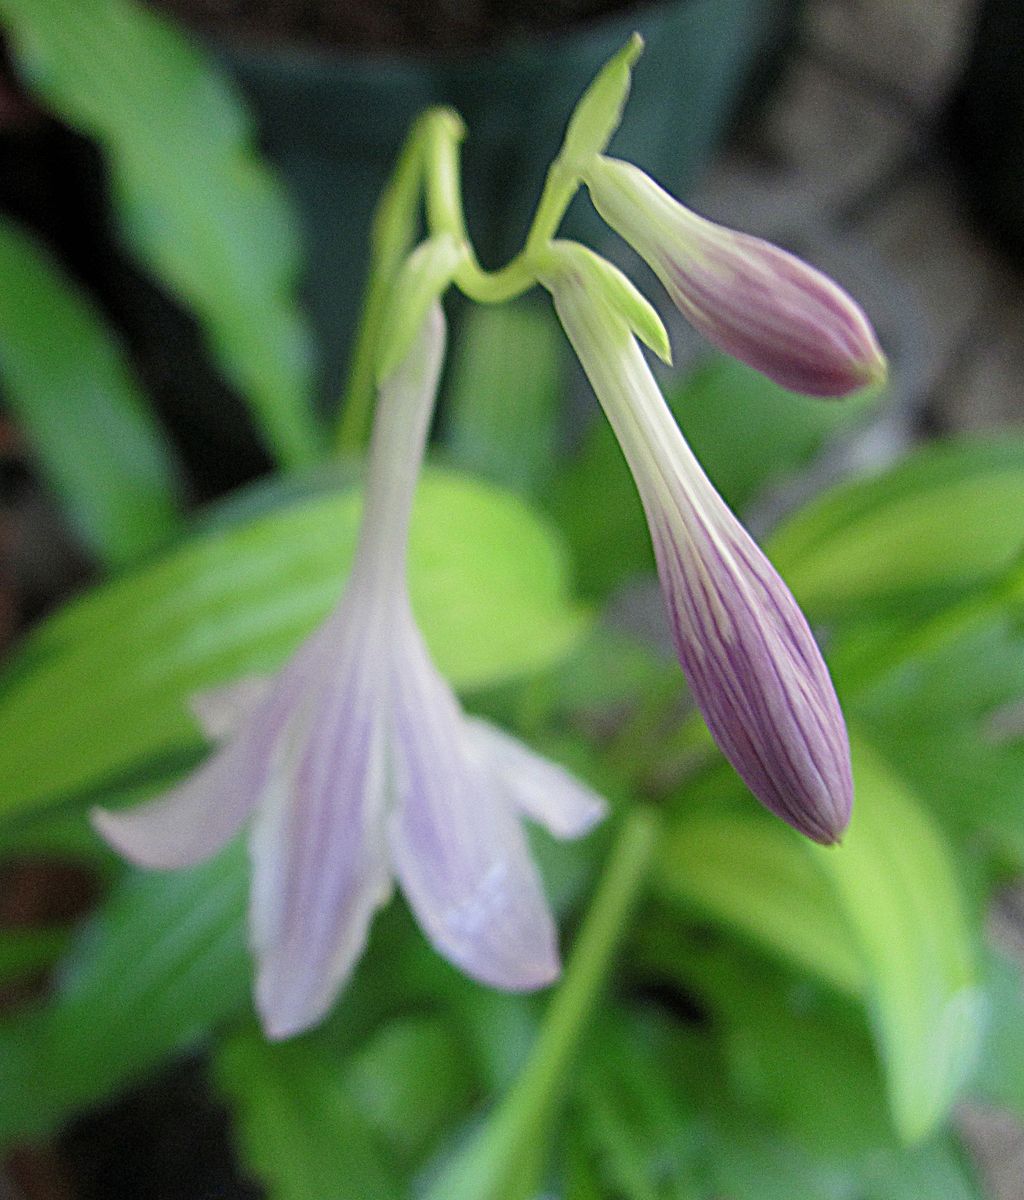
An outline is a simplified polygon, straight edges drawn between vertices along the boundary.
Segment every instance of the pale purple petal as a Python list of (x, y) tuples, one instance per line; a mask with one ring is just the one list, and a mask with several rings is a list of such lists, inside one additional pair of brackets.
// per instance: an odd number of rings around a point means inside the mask
[(884, 379), (887, 366), (870, 323), (857, 303), (832, 280), (793, 255), (764, 240), (711, 223), (683, 206), (632, 164), (601, 157), (588, 169), (587, 181), (594, 203), (605, 220), (649, 262), (682, 314), (716, 346), (792, 390), (820, 396), (839, 396)]
[(253, 825), (250, 846), (252, 860), (251, 939), (258, 962), (256, 1002), (268, 1036), (282, 1039), (310, 1027), (324, 1016), (364, 947), (372, 915), (390, 894), (390, 878), (383, 833), (386, 796), (385, 724), (382, 696), (387, 667), (384, 650), (355, 605), (347, 635), (334, 647), (323, 634), (336, 632), (337, 622), (318, 631), (322, 659), (303, 700), (276, 741), (269, 782)]
[[(91, 815), (93, 826), (121, 854), (143, 867), (170, 869), (191, 866), (212, 856), (237, 834), (260, 802), (268, 777), (273, 743), (300, 686), (298, 671), (285, 672), (279, 681), (247, 679), (244, 715), (235, 709), (229, 723), (235, 727), (226, 741), (197, 770), (174, 788), (151, 801), (117, 812), (96, 808)], [(194, 698), (216, 725), (231, 707), (225, 702)], [(235, 685), (228, 685), (223, 694), (232, 693)], [(309, 652), (304, 646), (297, 658)]]
[(249, 743), (240, 741), (218, 750), (196, 771), (170, 791), (151, 801), (120, 811), (92, 809), (91, 823), (112, 847), (135, 864), (149, 868), (170, 869), (191, 866), (212, 856), (239, 832), (259, 801), (266, 777), (267, 755)]
[(392, 707), (396, 808), (390, 821), (390, 843), (396, 875), (418, 921), (435, 948), (467, 974), (486, 984), (508, 990), (532, 990), (552, 983), (560, 969), (554, 924), (518, 817), (465, 737), (464, 719), (453, 694), (435, 670), (410, 619), (398, 648), (402, 670), (396, 679)]
[(248, 675), (223, 685), (200, 692), (191, 697), (189, 705), (205, 736), (213, 742), (222, 742), (237, 732), (254, 713), (269, 693), (274, 681), (272, 676)]
[(465, 729), (469, 744), (490, 772), (508, 799), (520, 813), (542, 825), (555, 837), (564, 840), (582, 837), (607, 815), (607, 805), (604, 799), (577, 779), (564, 768), (535, 752), (516, 738), (482, 719), (466, 718)]

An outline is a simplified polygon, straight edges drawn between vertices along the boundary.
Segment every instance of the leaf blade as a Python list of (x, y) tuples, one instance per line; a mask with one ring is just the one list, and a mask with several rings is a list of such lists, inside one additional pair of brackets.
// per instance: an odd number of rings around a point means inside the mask
[(8, 403), (79, 535), (92, 552), (109, 565), (120, 566), (173, 539), (182, 529), (177, 471), (167, 440), (147, 409), (141, 390), (119, 346), (93, 306), (30, 236), (11, 222), (0, 221), (0, 368)]

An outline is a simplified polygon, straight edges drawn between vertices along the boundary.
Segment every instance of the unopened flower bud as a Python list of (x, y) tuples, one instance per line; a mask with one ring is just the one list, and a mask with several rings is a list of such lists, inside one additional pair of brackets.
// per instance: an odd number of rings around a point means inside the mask
[(634, 165), (597, 155), (585, 169), (584, 178), (598, 212), (652, 267), (680, 311), (715, 347), (757, 369), (787, 389), (819, 396), (840, 396), (884, 380), (888, 366), (869, 321), (857, 303), (832, 280), (793, 255), (764, 240), (722, 227), (691, 212)]

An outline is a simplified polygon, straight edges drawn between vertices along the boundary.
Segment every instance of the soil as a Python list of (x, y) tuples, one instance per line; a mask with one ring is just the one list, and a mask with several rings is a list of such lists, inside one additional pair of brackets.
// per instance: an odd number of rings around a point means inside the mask
[(485, 49), (522, 35), (557, 32), (615, 11), (625, 12), (643, 5), (621, 0), (148, 0), (151, 6), (163, 10), (203, 32), (255, 41), (285, 41), (310, 46), (373, 50), (401, 50), (427, 54), (448, 53), (469, 49)]

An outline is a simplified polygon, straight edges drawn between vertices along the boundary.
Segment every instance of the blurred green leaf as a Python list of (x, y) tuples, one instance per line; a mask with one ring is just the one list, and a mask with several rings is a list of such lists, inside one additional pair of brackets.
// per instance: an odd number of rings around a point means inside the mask
[(899, 609), (916, 595), (960, 589), (995, 578), (1008, 569), (1024, 549), (1024, 440), (976, 440), (946, 442), (926, 447), (882, 475), (838, 487), (793, 516), (772, 536), (768, 552), (801, 603), (815, 619), (848, 618), (856, 605), (887, 603)]
[(292, 295), (300, 267), (300, 252), (293, 222), (281, 191), (255, 155), (253, 134), (238, 97), (196, 42), (188, 40), (166, 20), (130, 0), (0, 0), (0, 10), (20, 73), (44, 102), (78, 131), (97, 140), (106, 153), (126, 238), (142, 262), (196, 313), (225, 372), (251, 406), (268, 443), (283, 463), (294, 466), (312, 461), (322, 448), (311, 410), (309, 337)]
[[(941, 634), (855, 691), (849, 706), (873, 742), (942, 817), (948, 829), (977, 841), (1018, 870), (1024, 868), (1024, 606), (1007, 604), (986, 615), (964, 611), (962, 619), (942, 618)], [(899, 643), (889, 630), (889, 640), (874, 652), (881, 655)]]
[(675, 1085), (667, 1062), (660, 1056), (661, 1046), (643, 1021), (626, 1019), (616, 1006), (592, 1037), (573, 1091), (573, 1123), (578, 1122), (601, 1185), (600, 1196), (638, 1200), (694, 1200), (697, 1194), (692, 1177), (698, 1133), (692, 1096)]
[[(853, 738), (855, 799), (852, 823), (840, 847), (822, 848), (786, 835), (763, 837), (754, 816), (703, 814), (682, 818), (663, 850), (658, 879), (661, 889), (692, 904), (787, 961), (863, 998), (884, 1068), (895, 1128), (907, 1142), (919, 1141), (942, 1122), (973, 1069), (982, 1032), (984, 998), (977, 971), (975, 938), (969, 926), (958, 878), (942, 836), (906, 786), (860, 737)], [(791, 859), (791, 843), (821, 875), (817, 883)], [(659, 961), (672, 963), (662, 945)]]
[[(983, 1200), (980, 1186), (955, 1143), (946, 1138), (908, 1149), (887, 1142), (884, 1124), (871, 1109), (884, 1103), (865, 1040), (851, 1029), (845, 1017), (835, 1023), (832, 1002), (816, 1012), (799, 990), (769, 1002), (754, 1060), (744, 1059), (751, 1045), (730, 1045), (732, 1031), (718, 1044), (712, 1028), (687, 1026), (644, 1010), (620, 1008), (614, 1015), (623, 1040), (650, 1044), (659, 1065), (659, 1091), (663, 1086), (680, 1113), (694, 1113), (686, 1135), (692, 1147), (690, 1172), (695, 1200), (924, 1200)], [(737, 955), (729, 973), (737, 976), (728, 989), (740, 1003), (726, 1023), (738, 1030), (748, 1018), (744, 1010), (778, 986), (777, 978), (767, 987), (754, 976), (744, 998), (744, 961)], [(653, 1161), (671, 1152), (672, 1136), (658, 1135), (650, 1151)], [(716, 975), (721, 964), (713, 955), (696, 969)], [(776, 1031), (773, 1015), (782, 1020), (778, 1045), (769, 1044)], [(829, 1045), (834, 1042), (835, 1075), (828, 1068)], [(800, 1077), (805, 1053), (812, 1058), (805, 1076)], [(738, 1089), (727, 1086), (739, 1067)], [(807, 1040), (817, 1045), (800, 1044), (804, 1018)], [(618, 1199), (618, 1192), (604, 1190), (601, 1197)], [(721, 993), (722, 978), (709, 985)], [(781, 1082), (782, 1094), (773, 1093), (774, 1083)], [(676, 1145), (683, 1120), (675, 1128)]]
[(1003, 1108), (1024, 1120), (1024, 972), (1019, 961), (1014, 961), (995, 950), (987, 955), (985, 975), (986, 988), (989, 1001), (989, 1021), (978, 1072), (972, 1083), (972, 1093), (985, 1102)]
[(166, 439), (150, 413), (125, 356), (95, 308), (32, 238), (10, 222), (0, 220), (0, 374), (6, 402), (37, 456), (42, 470), (61, 499), (69, 519), (89, 549), (108, 565), (120, 566), (173, 538), (181, 529), (175, 468)]
[[(667, 389), (668, 403), (703, 466), (730, 505), (740, 510), (760, 492), (805, 465), (828, 437), (863, 418), (866, 409), (878, 399), (867, 394), (840, 404), (790, 394), (748, 367), (718, 355)], [(602, 596), (636, 573), (654, 569), (649, 534), (633, 481), (608, 422), (597, 413), (579, 453), (554, 482), (549, 501), (574, 551), (582, 591), (589, 596)]]
[[(246, 674), (273, 671), (336, 602), (354, 547), (361, 499), (351, 492), (292, 504), (247, 522), (199, 537), (143, 569), (90, 593), (43, 625), (13, 665), (0, 701), (5, 738), (0, 750), (0, 771), (8, 781), (1, 803), (9, 814), (110, 784), (153, 761), (167, 773), (187, 767), (204, 745), (186, 706), (192, 693)], [(418, 493), (411, 538), (410, 567), (414, 606), (438, 665), (458, 687), (473, 687), (542, 669), (564, 654), (586, 627), (586, 617), (568, 600), (565, 562), (550, 531), (514, 498), (452, 473), (428, 472)]]
[(367, 1044), (363, 1045), (345, 1066), (344, 1079), (347, 1090), (368, 1122), (385, 1140), (393, 1153), (410, 1164), (428, 1152), (446, 1126), (453, 1124), (457, 1116), (468, 1108), (474, 1094), (475, 1081), (462, 1045), (442, 1018), (428, 1015), (405, 1016), (386, 1023)]
[(549, 477), (555, 462), (556, 425), (562, 393), (562, 338), (549, 307), (526, 302), (501, 305), (472, 305), (465, 313), (455, 350), (446, 405), (446, 442), (455, 463), (468, 471), (527, 495), (536, 493)]
[(860, 738), (853, 739), (855, 798), (853, 819), (840, 847), (806, 846), (834, 886), (838, 904), (859, 949), (869, 978), (868, 1005), (883, 1062), (895, 1125), (906, 1142), (917, 1142), (934, 1130), (947, 1114), (974, 1066), (981, 1036), (984, 1004), (975, 961), (975, 951), (955, 870), (940, 834), (906, 787)]
[(868, 982), (862, 957), (836, 904), (830, 885), (807, 855), (798, 836), (783, 825), (752, 815), (688, 814), (672, 825), (662, 845), (656, 868), (656, 883), (662, 895), (682, 902), (740, 931), (743, 935), (843, 991), (860, 996)]
[(739, 511), (765, 489), (806, 466), (829, 438), (865, 419), (866, 414), (880, 402), (878, 392), (864, 391), (838, 402), (790, 393), (751, 368), (725, 355), (710, 355), (706, 361), (667, 392), (668, 401), (696, 455), (728, 504)]
[(107, 1095), (172, 1052), (192, 1044), (218, 1022), (246, 1005), (250, 965), (242, 927), (248, 879), (244, 846), (239, 842), (214, 860), (192, 870), (164, 873), (129, 873), (114, 888), (97, 917), (89, 923), (63, 968), (56, 996), (46, 1007), (0, 1023), (0, 1141), (46, 1132), (68, 1112)]
[(589, 598), (602, 598), (636, 573), (654, 569), (653, 553), (640, 501), (627, 466), (610, 427), (602, 414), (597, 413), (577, 456), (563, 467), (552, 481), (548, 503), (570, 545), (581, 592)]
[(257, 1031), (244, 1031), (231, 1036), (217, 1051), (215, 1065), (216, 1079), (231, 1101), (235, 1122), (235, 1140), (245, 1166), (265, 1186), (268, 1200), (393, 1200), (406, 1193), (401, 1176), (390, 1159), (384, 1142), (374, 1133), (369, 1116), (347, 1089), (339, 1063), (318, 1052), (315, 1037), (277, 1045), (268, 1044)]
[(794, 1200), (922, 1200), (926, 1197), (947, 1200), (984, 1200), (982, 1189), (958, 1148), (948, 1140), (897, 1151), (876, 1151), (862, 1161), (822, 1159), (807, 1151), (800, 1143), (759, 1122), (754, 1113), (723, 1107), (708, 1124), (709, 1186), (701, 1200)]
[(721, 1031), (721, 1047), (734, 1096), (769, 1118), (813, 1154), (838, 1162), (897, 1145), (889, 1115), (884, 1080), (863, 1012), (844, 997), (765, 968), (739, 952), (739, 946), (727, 943), (690, 951), (693, 985), (711, 1006)]

